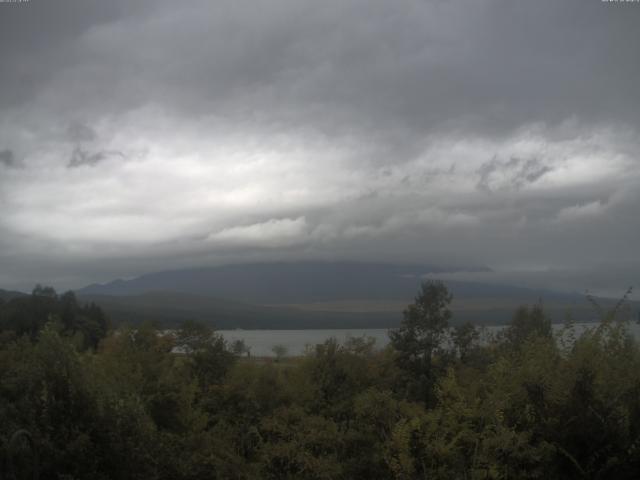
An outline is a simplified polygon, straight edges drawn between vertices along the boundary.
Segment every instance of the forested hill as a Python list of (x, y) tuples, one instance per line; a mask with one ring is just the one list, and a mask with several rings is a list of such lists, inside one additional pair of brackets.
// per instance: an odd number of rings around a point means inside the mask
[(10, 300), (14, 298), (18, 298), (24, 296), (28, 295), (27, 294), (20, 292), (16, 291), (12, 291), (0, 289), (0, 299), (6, 301)]

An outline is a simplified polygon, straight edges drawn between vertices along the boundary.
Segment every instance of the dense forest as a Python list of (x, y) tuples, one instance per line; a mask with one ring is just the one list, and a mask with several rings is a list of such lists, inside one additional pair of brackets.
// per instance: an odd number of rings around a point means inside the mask
[[(342, 345), (331, 339), (298, 358), (248, 358), (241, 344), (230, 346), (208, 326), (188, 321), (173, 333), (161, 333), (151, 325), (112, 329), (99, 306), (80, 304), (72, 292), (59, 295), (51, 288), (37, 287), (32, 295), (0, 301), (0, 452), (4, 475), (28, 478), (36, 464), (41, 478), (54, 479), (508, 479), (538, 478), (631, 479), (640, 473), (640, 347), (628, 332), (623, 300), (612, 311), (600, 311), (601, 324), (578, 336), (570, 322), (555, 336), (542, 304), (518, 308), (509, 326), (493, 338), (480, 342), (479, 332), (471, 323), (449, 329), (451, 296), (445, 285), (434, 281), (423, 284), (413, 303), (407, 306), (400, 327), (390, 331), (391, 345), (381, 350), (368, 338), (352, 338)], [(32, 447), (23, 439), (13, 434), (22, 430), (30, 433)]]

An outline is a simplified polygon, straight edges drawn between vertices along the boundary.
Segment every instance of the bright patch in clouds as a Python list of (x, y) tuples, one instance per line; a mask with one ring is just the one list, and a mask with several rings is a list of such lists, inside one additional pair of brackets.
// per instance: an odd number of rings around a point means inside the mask
[(558, 213), (557, 218), (560, 222), (576, 220), (585, 219), (601, 214), (605, 207), (599, 200), (585, 204), (562, 208)]
[[(602, 212), (600, 200), (588, 199), (590, 189), (598, 196), (603, 185), (610, 190), (625, 179), (634, 160), (616, 149), (618, 144), (629, 140), (610, 131), (581, 130), (574, 137), (557, 140), (545, 128), (523, 128), (511, 136), (498, 140), (473, 136), (427, 138), (413, 157), (369, 160), (375, 140), (364, 136), (344, 141), (301, 130), (288, 132), (274, 131), (256, 124), (242, 130), (208, 119), (186, 124), (169, 135), (163, 126), (180, 121), (166, 118), (164, 111), (137, 112), (120, 122), (113, 118), (107, 131), (122, 123), (135, 135), (129, 136), (120, 130), (105, 141), (93, 140), (90, 145), (60, 140), (49, 151), (45, 163), (38, 148), (24, 157), (26, 167), (12, 173), (12, 183), (5, 185), (4, 203), (9, 213), (3, 217), (2, 224), (12, 232), (58, 242), (157, 244), (194, 237), (259, 246), (273, 246), (280, 238), (284, 241), (314, 242), (313, 229), (332, 217), (321, 213), (341, 209), (372, 195), (379, 211), (367, 222), (356, 209), (330, 228), (345, 237), (393, 234), (412, 226), (438, 229), (474, 227), (505, 209), (505, 204), (523, 198), (545, 205), (548, 220), (569, 220)], [(69, 166), (69, 156), (80, 147), (90, 152), (122, 152), (85, 165)], [(577, 188), (583, 189), (584, 201), (567, 205), (556, 200)]]

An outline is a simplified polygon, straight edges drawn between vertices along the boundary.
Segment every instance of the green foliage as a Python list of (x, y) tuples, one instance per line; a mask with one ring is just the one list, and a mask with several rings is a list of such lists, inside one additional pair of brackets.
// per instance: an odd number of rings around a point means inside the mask
[(235, 355), (240, 356), (245, 355), (245, 353), (248, 358), (250, 355), (250, 347), (248, 347), (244, 341), (245, 340), (238, 339), (233, 342), (231, 346), (231, 350)]
[(288, 351), (288, 349), (283, 345), (279, 344), (272, 346), (272, 352), (274, 353), (276, 357), (276, 361), (280, 361), (281, 360), (287, 355)]
[(280, 361), (240, 357), (240, 348), (229, 349), (221, 337), (203, 325), (188, 322), (175, 332), (160, 332), (151, 325), (113, 331), (95, 343), (87, 342), (83, 316), (100, 317), (88, 307), (79, 306), (71, 294), (60, 295), (41, 287), (20, 302), (10, 300), (1, 304), (0, 385), (0, 457), (7, 457), (7, 438), (18, 429), (30, 430), (41, 455), (41, 478), (187, 480), (328, 479), (539, 479), (544, 478), (635, 479), (640, 468), (640, 345), (631, 337), (621, 315), (604, 315), (601, 324), (578, 336), (570, 324), (562, 333), (565, 342), (554, 336), (542, 306), (520, 308), (503, 334), (482, 345), (474, 326), (465, 325), (451, 331), (451, 345), (445, 344), (451, 297), (441, 283), (424, 285), (388, 349), (377, 350), (372, 339), (357, 337), (340, 344), (334, 338), (314, 347), (302, 358), (288, 357)]
[(341, 477), (342, 468), (338, 460), (338, 454), (340, 450), (339, 434), (337, 425), (332, 421), (321, 416), (306, 414), (299, 406), (278, 410), (261, 422), (260, 428), (265, 444), (261, 450), (260, 469), (265, 479), (282, 480), (288, 479), (329, 480)]
[(552, 334), (551, 320), (547, 317), (541, 304), (530, 306), (522, 306), (517, 309), (509, 326), (502, 332), (506, 344), (512, 348), (518, 348), (528, 339), (535, 336), (551, 338)]
[[(0, 373), (0, 422), (5, 436), (19, 428), (25, 428), (34, 434), (40, 453), (42, 472), (41, 478), (56, 478), (63, 473), (71, 478), (144, 478), (148, 473), (152, 456), (148, 449), (153, 426), (137, 402), (125, 397), (117, 398), (92, 375), (92, 369), (69, 340), (61, 337), (51, 323), (42, 329), (36, 344), (22, 338), (1, 351), (1, 364), (6, 367)], [(124, 464), (113, 460), (122, 459), (133, 462), (126, 473)]]
[(221, 381), (234, 361), (234, 355), (227, 347), (225, 340), (219, 335), (215, 333), (211, 327), (200, 323), (191, 321), (183, 323), (176, 336), (176, 346), (186, 354), (192, 374), (197, 378), (203, 388), (206, 388)]
[(480, 333), (475, 325), (468, 322), (458, 326), (454, 327), (452, 333), (452, 341), (459, 357), (463, 362), (468, 359), (468, 358), (476, 346), (480, 336)]
[(399, 328), (389, 332), (392, 345), (396, 353), (396, 359), (398, 366), (406, 373), (402, 383), (408, 390), (408, 394), (411, 398), (423, 401), (428, 405), (434, 401), (433, 390), (435, 385), (438, 365), (434, 363), (434, 356), (441, 348), (446, 331), (452, 314), (449, 307), (452, 300), (452, 296), (445, 285), (439, 281), (428, 281), (421, 284), (421, 289), (413, 304), (409, 305), (405, 311), (403, 320)]
[(25, 335), (35, 342), (39, 333), (48, 322), (54, 322), (58, 324), (63, 335), (69, 337), (74, 338), (80, 349), (96, 348), (102, 338), (106, 336), (109, 326), (107, 318), (101, 309), (95, 304), (80, 305), (72, 291), (59, 296), (52, 287), (43, 287), (39, 285), (34, 288), (32, 295), (14, 298), (6, 302), (0, 303), (0, 328), (3, 332), (4, 340)]

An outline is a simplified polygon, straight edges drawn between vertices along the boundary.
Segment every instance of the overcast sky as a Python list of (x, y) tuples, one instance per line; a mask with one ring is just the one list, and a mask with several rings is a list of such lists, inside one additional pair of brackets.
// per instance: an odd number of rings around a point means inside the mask
[(640, 3), (604, 3), (599, 0), (433, 0), (232, 0), (226, 1), (33, 0), (18, 4), (0, 2), (0, 287), (30, 289), (36, 281), (52, 284), (61, 289), (171, 268), (260, 260), (343, 259), (490, 266), (495, 272), (473, 275), (479, 280), (620, 292), (640, 279)]

